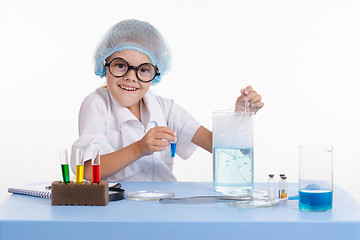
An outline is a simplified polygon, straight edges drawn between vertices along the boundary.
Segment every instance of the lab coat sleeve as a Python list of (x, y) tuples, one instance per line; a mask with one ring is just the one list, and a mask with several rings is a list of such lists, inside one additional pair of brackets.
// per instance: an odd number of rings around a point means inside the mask
[(78, 122), (79, 130), (79, 139), (73, 144), (70, 165), (73, 172), (75, 172), (75, 168), (76, 164), (75, 159), (75, 154), (77, 148), (83, 150), (83, 157), (84, 161), (91, 159), (93, 154), (94, 149), (98, 149), (101, 155), (110, 153), (115, 151), (108, 141), (105, 134), (106, 119), (109, 105), (106, 97), (96, 92), (85, 98), (82, 104), (80, 109)]

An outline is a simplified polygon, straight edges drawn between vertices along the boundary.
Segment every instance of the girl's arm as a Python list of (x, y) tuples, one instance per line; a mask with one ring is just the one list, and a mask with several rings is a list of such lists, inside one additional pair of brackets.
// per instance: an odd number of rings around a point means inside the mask
[(192, 143), (193, 143), (201, 147), (211, 153), (212, 153), (212, 132), (202, 126), (201, 125), (195, 133), (192, 139)]
[[(101, 169), (100, 173), (102, 178), (110, 176), (123, 169), (127, 166), (134, 162), (141, 157), (138, 146), (137, 147), (138, 142), (136, 142), (126, 147), (111, 153), (103, 155), (102, 154), (100, 158), (101, 162)], [(84, 177), (87, 181), (92, 179), (92, 171), (91, 166), (92, 168), (91, 160), (84, 161)]]
[[(144, 137), (138, 141), (126, 147), (105, 155), (101, 155), (100, 173), (102, 178), (110, 176), (123, 169), (143, 156), (152, 154), (153, 152), (165, 150), (168, 145), (170, 145), (170, 141), (176, 141), (176, 132), (166, 127), (155, 127), (150, 129)], [(91, 161), (87, 160), (84, 164), (84, 177), (87, 181), (91, 179)]]

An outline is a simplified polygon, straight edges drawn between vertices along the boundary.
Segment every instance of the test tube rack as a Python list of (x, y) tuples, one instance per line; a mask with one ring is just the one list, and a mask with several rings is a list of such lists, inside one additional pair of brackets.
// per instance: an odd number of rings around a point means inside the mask
[(65, 183), (60, 181), (56, 181), (52, 182), (51, 189), (51, 205), (70, 206), (106, 206), (109, 202), (109, 189), (107, 180), (101, 180), (100, 183), (82, 182), (84, 183), (75, 183), (71, 181), (70, 183)]

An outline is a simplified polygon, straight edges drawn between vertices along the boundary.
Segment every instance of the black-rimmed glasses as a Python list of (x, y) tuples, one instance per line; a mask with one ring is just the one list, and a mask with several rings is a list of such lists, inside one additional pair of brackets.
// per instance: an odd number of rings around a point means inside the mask
[(137, 78), (141, 81), (144, 82), (149, 82), (153, 80), (156, 76), (160, 76), (160, 72), (159, 72), (158, 68), (150, 63), (144, 63), (140, 65), (137, 67), (129, 65), (125, 59), (121, 58), (113, 58), (109, 63), (105, 63), (105, 67), (108, 67), (110, 73), (115, 77), (122, 77), (126, 75), (129, 71), (130, 69), (134, 69), (136, 73)]

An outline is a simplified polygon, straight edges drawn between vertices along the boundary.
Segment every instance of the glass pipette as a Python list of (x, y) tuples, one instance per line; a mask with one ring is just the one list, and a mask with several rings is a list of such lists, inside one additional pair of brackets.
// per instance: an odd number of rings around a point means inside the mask
[[(249, 113), (249, 109), (250, 103), (247, 101), (245, 101), (244, 104), (244, 113), (248, 115)], [(244, 87), (245, 85), (244, 89), (244, 93), (245, 93), (247, 85), (247, 81), (245, 79), (244, 82)]]

